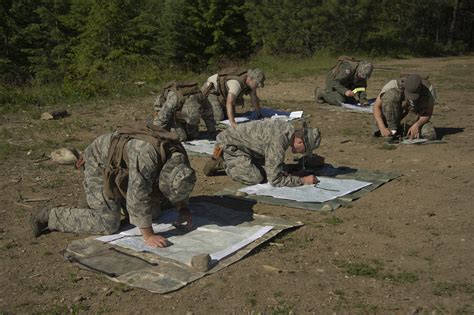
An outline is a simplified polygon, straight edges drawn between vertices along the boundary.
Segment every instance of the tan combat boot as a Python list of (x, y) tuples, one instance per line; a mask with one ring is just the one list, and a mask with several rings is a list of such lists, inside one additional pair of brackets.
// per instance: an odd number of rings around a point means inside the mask
[(222, 155), (223, 155), (222, 148), (222, 147), (216, 145), (212, 157), (208, 160), (204, 166), (203, 171), (204, 175), (209, 176), (213, 176), (217, 172), (221, 170), (224, 170), (224, 161)]
[(43, 208), (32, 215), (30, 219), (30, 225), (32, 232), (33, 236), (36, 237), (40, 236), (43, 232), (48, 226), (49, 212), (50, 212), (48, 208)]

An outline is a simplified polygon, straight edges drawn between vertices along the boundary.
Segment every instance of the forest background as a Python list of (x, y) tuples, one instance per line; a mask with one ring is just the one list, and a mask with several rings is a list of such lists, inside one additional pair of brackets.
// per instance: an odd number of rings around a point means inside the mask
[(157, 92), (160, 84), (172, 79), (187, 79), (202, 80), (220, 67), (244, 63), (263, 68), (268, 77), (289, 77), (306, 76), (327, 70), (339, 54), (363, 56), (367, 58), (456, 55), (470, 53), (474, 48), (474, 0), (426, 0), (422, 1), (402, 0), (249, 0), (1, 0), (0, 5), (0, 113), (64, 102), (71, 103), (98, 98), (124, 98)]

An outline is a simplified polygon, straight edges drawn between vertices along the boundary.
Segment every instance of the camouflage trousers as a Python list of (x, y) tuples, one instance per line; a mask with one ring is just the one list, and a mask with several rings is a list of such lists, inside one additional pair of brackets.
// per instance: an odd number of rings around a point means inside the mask
[(97, 169), (90, 160), (86, 157), (84, 185), (88, 207), (79, 208), (73, 207), (57, 207), (50, 210), (48, 225), (48, 229), (64, 232), (68, 232), (84, 234), (111, 234), (119, 230), (121, 215), (121, 207), (112, 200), (108, 200), (104, 195), (103, 189), (104, 185), (103, 174), (97, 174)]
[(321, 96), (324, 100), (325, 102), (330, 104), (333, 105), (340, 106), (340, 102), (341, 103), (345, 102), (346, 98), (344, 95), (342, 95), (336, 91), (330, 90), (325, 90), (322, 94)]
[[(390, 90), (382, 95), (382, 117), (387, 128), (391, 130), (397, 130), (398, 133), (404, 136), (407, 134), (409, 128), (418, 120), (419, 116), (413, 112), (404, 113), (403, 110), (401, 101), (399, 99), (398, 92), (394, 90)], [(420, 132), (420, 137), (429, 140), (434, 140), (437, 138), (434, 126), (430, 120), (422, 126)], [(376, 123), (374, 121), (373, 128), (373, 135), (377, 135), (381, 133)]]
[[(176, 121), (176, 123), (174, 123), (169, 127), (170, 131), (174, 132), (178, 135), (181, 142), (195, 139), (199, 137), (199, 126), (197, 125), (190, 125), (183, 121)], [(158, 125), (157, 122), (157, 115), (155, 114), (152, 119), (154, 125)]]
[(218, 123), (226, 118), (226, 114), (223, 107), (220, 102), (218, 96), (212, 93), (207, 96), (207, 99), (212, 109), (215, 122)]
[[(83, 234), (112, 234), (119, 230), (121, 219), (121, 205), (105, 197), (103, 187), (104, 187), (103, 168), (105, 166), (98, 162), (100, 154), (100, 147), (108, 147), (107, 143), (102, 143), (102, 141), (110, 141), (110, 138), (99, 138), (100, 140), (92, 143), (84, 152), (84, 158), (86, 161), (84, 172), (84, 180), (83, 185), (86, 197), (87, 204), (79, 207), (56, 207), (51, 209), (49, 213), (48, 224), (50, 230)], [(159, 204), (152, 207), (156, 211), (155, 218), (159, 213)]]
[(223, 156), (226, 174), (234, 180), (247, 185), (253, 185), (261, 183), (266, 179), (266, 173), (263, 167), (264, 163), (264, 159), (254, 157), (250, 154), (241, 150), (234, 146), (225, 145), (223, 149)]

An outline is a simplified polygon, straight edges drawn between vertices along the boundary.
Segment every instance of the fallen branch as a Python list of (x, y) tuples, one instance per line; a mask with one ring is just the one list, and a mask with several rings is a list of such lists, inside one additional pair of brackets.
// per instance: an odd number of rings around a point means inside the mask
[(14, 204), (20, 206), (25, 207), (31, 209), (34, 207), (32, 206), (31, 206), (15, 202), (14, 203)]
[(27, 202), (36, 202), (47, 201), (51, 200), (51, 198), (45, 197), (40, 198), (42, 197), (38, 198), (33, 198), (25, 199), (22, 201)]

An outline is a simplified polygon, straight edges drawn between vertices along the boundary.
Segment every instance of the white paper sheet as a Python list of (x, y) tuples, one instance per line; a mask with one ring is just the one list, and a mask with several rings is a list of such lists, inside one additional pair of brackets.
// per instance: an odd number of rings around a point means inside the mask
[(182, 143), (187, 152), (191, 152), (202, 153), (212, 155), (216, 142), (217, 141), (205, 140), (192, 140), (194, 141), (190, 141), (184, 142)]
[[(246, 117), (235, 117), (234, 119), (237, 124), (245, 122), (250, 121), (250, 119)], [(224, 124), (228, 126), (230, 126), (230, 121), (227, 119), (225, 120), (220, 121), (220, 123)]]
[(341, 103), (341, 106), (344, 108), (359, 112), (369, 113), (373, 113), (373, 106), (365, 106), (357, 105), (346, 103)]
[[(171, 246), (164, 248), (154, 248), (147, 246), (142, 237), (138, 228), (133, 228), (123, 231), (118, 234), (98, 237), (97, 240), (123, 247), (137, 251), (145, 251), (149, 252), (190, 265), (193, 256), (203, 254), (210, 254), (212, 260), (220, 260), (235, 252), (266, 234), (274, 227), (272, 226), (235, 226), (229, 225), (223, 226), (212, 223), (208, 217), (193, 215), (193, 223), (197, 228), (185, 234), (176, 234), (166, 235), (167, 232), (172, 233), (175, 228), (172, 224), (177, 218), (177, 211), (166, 211), (157, 222), (152, 225), (155, 233), (163, 233), (172, 244)], [(205, 204), (194, 204), (190, 206), (190, 210), (193, 211), (193, 206), (200, 207), (205, 207)]]
[[(303, 111), (294, 111), (289, 113), (284, 111), (276, 110), (268, 108), (262, 108), (261, 113), (264, 118), (279, 119), (283, 120), (288, 121), (301, 118), (303, 114)], [(257, 115), (255, 111), (252, 111), (241, 117), (236, 117), (235, 120), (237, 124), (245, 122), (252, 120), (257, 120)], [(224, 120), (219, 123), (221, 123), (230, 126), (229, 120)]]
[(401, 141), (401, 144), (409, 144), (407, 145), (414, 144), (419, 144), (424, 143), (430, 141), (427, 139), (422, 138), (418, 138), (416, 139), (403, 139), (405, 140)]
[(269, 184), (259, 184), (239, 189), (239, 190), (248, 194), (252, 194), (268, 196), (281, 199), (294, 200), (300, 202), (324, 202), (343, 196), (367, 186), (371, 185), (371, 183), (356, 180), (342, 179), (338, 179), (326, 177), (317, 177), (321, 181), (316, 185), (306, 185), (295, 187), (273, 187)]

